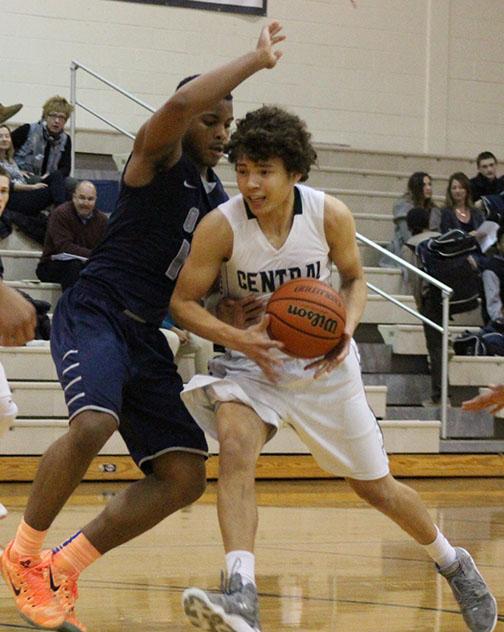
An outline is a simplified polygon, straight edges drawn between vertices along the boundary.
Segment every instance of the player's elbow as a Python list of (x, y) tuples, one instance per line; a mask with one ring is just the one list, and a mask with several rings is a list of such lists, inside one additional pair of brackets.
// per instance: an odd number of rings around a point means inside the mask
[(176, 92), (164, 105), (159, 112), (159, 115), (165, 120), (172, 122), (176, 121), (180, 124), (190, 120), (193, 116), (192, 109), (192, 102), (185, 94)]
[(170, 314), (176, 323), (183, 325), (184, 306), (185, 302), (176, 288), (172, 295), (169, 306), (169, 310)]

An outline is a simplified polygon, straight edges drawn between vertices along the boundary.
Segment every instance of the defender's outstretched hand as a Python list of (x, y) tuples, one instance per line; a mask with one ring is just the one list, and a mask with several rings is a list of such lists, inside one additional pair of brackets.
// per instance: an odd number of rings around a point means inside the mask
[(251, 294), (239, 299), (222, 298), (216, 306), (216, 314), (218, 318), (224, 322), (233, 326), (239, 329), (245, 329), (255, 324), (259, 323), (261, 317), (264, 313), (264, 303), (254, 295)]
[(492, 413), (495, 413), (504, 408), (504, 384), (497, 385), (489, 385), (489, 391), (477, 396), (470, 400), (463, 402), (462, 409), (468, 411), (472, 411), (487, 410)]
[(277, 21), (273, 21), (262, 29), (256, 48), (257, 51), (262, 53), (265, 57), (264, 68), (273, 68), (284, 53), (281, 50), (275, 49), (275, 46), (286, 39), (286, 36), (281, 34), (282, 28), (281, 24)]

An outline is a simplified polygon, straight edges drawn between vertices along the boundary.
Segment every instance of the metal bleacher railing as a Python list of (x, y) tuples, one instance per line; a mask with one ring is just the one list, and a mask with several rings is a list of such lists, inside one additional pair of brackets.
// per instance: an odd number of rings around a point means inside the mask
[[(363, 235), (356, 233), (357, 240), (362, 243), (376, 250), (393, 261), (402, 268), (432, 284), (441, 291), (442, 303), (442, 324), (440, 325), (427, 318), (418, 311), (403, 303), (395, 297), (368, 282), (367, 287), (373, 292), (381, 296), (421, 321), (434, 328), (442, 334), (442, 375), (440, 411), (441, 415), (441, 438), (447, 438), (448, 375), (449, 311), (449, 298), (453, 291), (451, 288), (395, 255)], [(77, 71), (81, 70), (125, 97), (152, 113), (155, 109), (129, 92), (77, 61), (73, 59), (70, 66), (71, 78), (71, 104), (82, 109), (132, 140), (136, 137), (133, 134), (101, 115), (92, 108), (79, 101), (77, 95)], [(75, 160), (76, 113), (71, 117), (72, 159), (72, 169), (74, 168)]]

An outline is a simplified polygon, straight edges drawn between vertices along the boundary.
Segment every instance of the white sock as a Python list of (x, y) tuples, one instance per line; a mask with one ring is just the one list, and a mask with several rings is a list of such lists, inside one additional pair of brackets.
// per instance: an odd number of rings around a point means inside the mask
[(1, 502), (0, 504), (0, 519), (2, 519), (6, 517), (8, 513), (7, 509), (5, 507)]
[(436, 525), (437, 537), (431, 544), (423, 546), (427, 553), (434, 561), (441, 570), (447, 567), (456, 560), (456, 552), (454, 548), (440, 531)]
[(245, 583), (251, 583), (255, 585), (255, 555), (251, 552), (243, 550), (238, 550), (227, 553), (225, 557), (228, 577), (235, 573), (239, 573), (243, 579)]

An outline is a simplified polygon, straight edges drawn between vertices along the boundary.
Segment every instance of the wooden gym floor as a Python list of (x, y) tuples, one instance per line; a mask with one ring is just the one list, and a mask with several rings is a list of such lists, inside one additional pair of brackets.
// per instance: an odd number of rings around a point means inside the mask
[[(311, 631), (364, 632), (453, 632), (466, 630), (447, 585), (435, 572), (432, 564), (420, 548), (387, 519), (358, 500), (341, 480), (309, 480), (301, 481), (258, 481), (260, 523), (257, 548), (257, 564), (263, 632)], [(86, 571), (81, 578), (78, 614), (91, 632), (180, 632), (195, 629), (185, 622), (180, 603), (181, 593), (188, 585), (217, 588), (223, 559), (215, 508), (216, 486), (212, 482), (202, 500), (130, 543), (109, 553)], [(494, 592), (504, 615), (504, 482), (500, 479), (414, 479), (405, 481), (419, 491), (435, 519), (453, 543), (469, 549)], [(47, 543), (54, 546), (92, 518), (124, 482), (82, 483), (56, 522)], [(11, 513), (0, 525), (0, 541), (4, 543), (13, 535), (26, 501), (29, 484), (0, 484), (0, 497)], [(0, 585), (0, 630), (32, 630), (16, 615), (5, 585)], [(499, 622), (496, 629), (504, 630), (504, 623)]]

